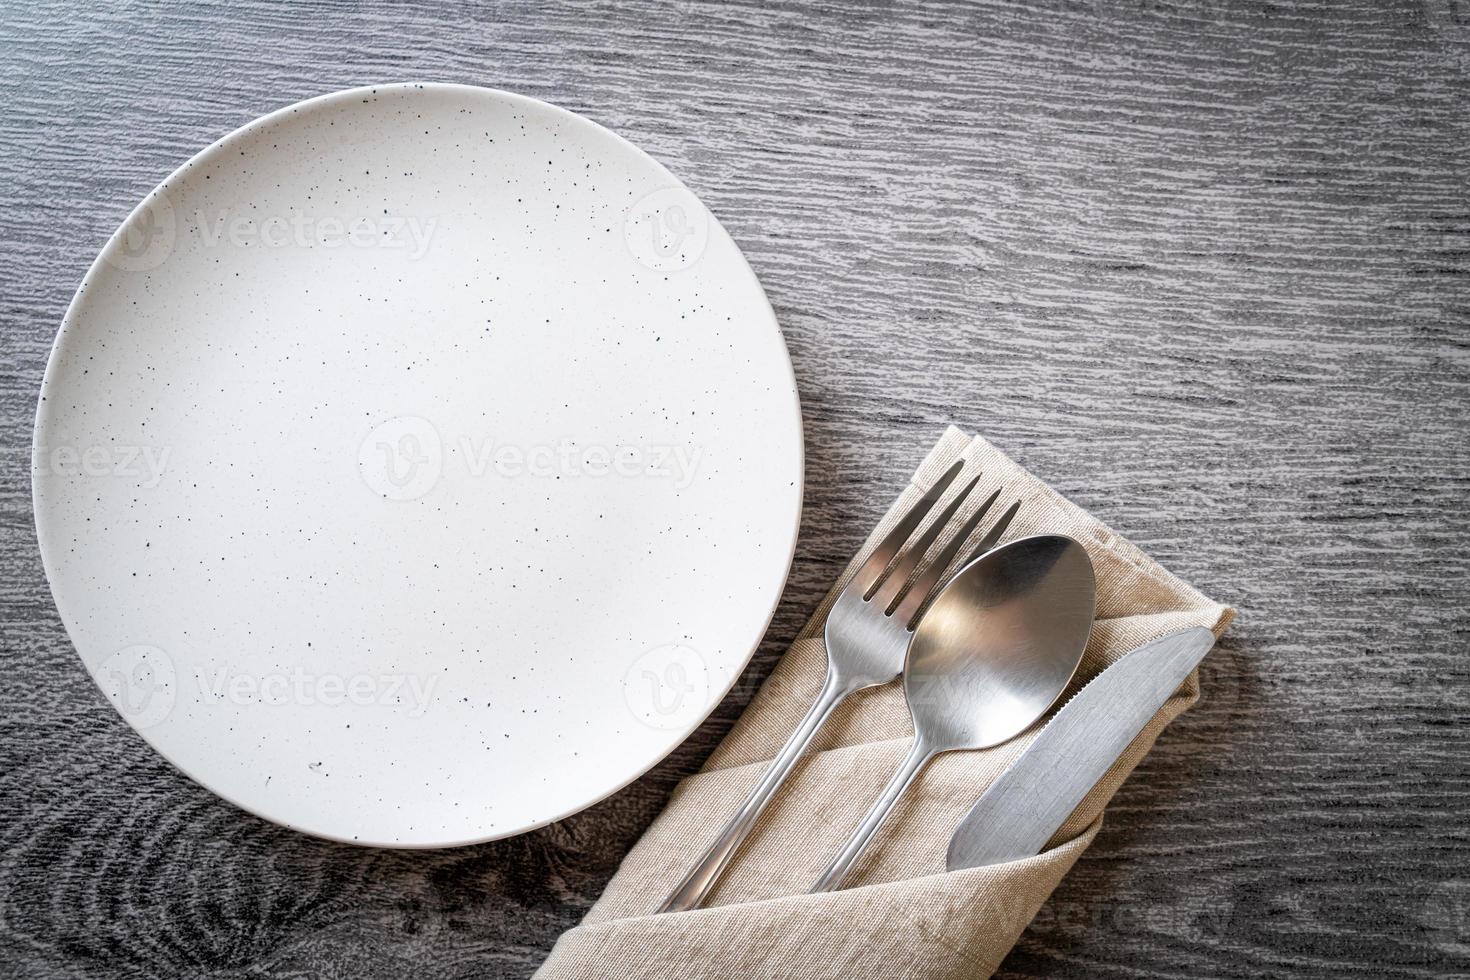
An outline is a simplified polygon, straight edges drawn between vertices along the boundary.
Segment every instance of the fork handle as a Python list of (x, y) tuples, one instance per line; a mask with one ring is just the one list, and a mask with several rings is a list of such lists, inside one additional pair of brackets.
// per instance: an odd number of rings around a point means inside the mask
[(812, 894), (837, 890), (880, 827), (891, 813), (897, 801), (927, 762), (937, 754), (920, 739), (916, 738), (908, 754), (860, 825), (811, 890)]
[(797, 728), (785, 743), (745, 802), (724, 827), (720, 834), (660, 908), (659, 912), (684, 911), (700, 907), (779, 787), (807, 748), (815, 734), (837, 706), (857, 688), (840, 682), (830, 667), (821, 692)]

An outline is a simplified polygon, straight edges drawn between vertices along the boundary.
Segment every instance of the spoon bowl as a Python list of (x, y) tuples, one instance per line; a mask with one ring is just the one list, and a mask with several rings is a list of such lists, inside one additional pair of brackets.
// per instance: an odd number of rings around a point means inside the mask
[(1068, 536), (1044, 535), (1014, 541), (967, 565), (937, 596), (915, 631), (908, 650), (904, 678), (905, 693), (918, 738), (937, 751), (987, 748), (1008, 740), (1025, 729), (1055, 702), (1076, 672), (1089, 635), (1095, 605), (1095, 583), (1091, 562), (1082, 546)]
[(1041, 535), (1012, 541), (965, 565), (935, 598), (917, 626), (907, 652), (903, 684), (916, 735), (911, 750), (857, 830), (811, 890), (822, 893), (839, 887), (909, 784), (934, 756), (947, 751), (990, 748), (1018, 735), (1043, 715), (1063, 692), (1078, 667), (1088, 639), (1095, 608), (1095, 576), (1084, 547), (1062, 535)]

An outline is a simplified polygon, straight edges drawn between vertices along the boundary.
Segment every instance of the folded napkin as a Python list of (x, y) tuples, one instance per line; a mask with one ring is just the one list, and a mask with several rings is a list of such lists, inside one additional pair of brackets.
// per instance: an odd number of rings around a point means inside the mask
[[(1159, 636), (1197, 625), (1222, 633), (1234, 612), (1194, 590), (988, 444), (952, 428), (943, 436), (701, 772), (685, 780), (627, 858), (582, 923), (562, 936), (536, 977), (693, 980), (768, 978), (978, 978), (993, 973), (1047, 897), (1098, 832), (1105, 804), (1168, 723), (1199, 698), (1195, 675), (1160, 710), (1039, 856), (989, 867), (946, 873), (945, 856), (950, 834), (978, 796), (1033, 739), (1040, 726), (992, 750), (948, 753), (930, 764), (868, 847), (841, 892), (805, 894), (864, 814), (904, 755), (913, 732), (899, 683), (856, 694), (830, 719), (735, 859), (704, 909), (658, 915), (653, 913), (742, 801), (814, 699), (825, 677), (824, 621), (841, 588), (895, 520), (959, 457), (968, 461), (954, 488), (981, 474), (969, 511), (996, 486), (1005, 490), (996, 508), (1017, 497), (1024, 503), (1006, 538), (1049, 532), (1068, 534), (1086, 546), (1097, 575), (1097, 615), (1074, 689), (1128, 651)], [(968, 513), (961, 512), (946, 533), (955, 533)]]

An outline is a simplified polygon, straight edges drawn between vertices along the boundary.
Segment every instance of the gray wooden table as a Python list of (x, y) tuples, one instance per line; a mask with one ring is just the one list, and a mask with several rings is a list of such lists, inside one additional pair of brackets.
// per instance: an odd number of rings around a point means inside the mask
[(1105, 830), (1003, 966), (1005, 977), (1470, 977), (1470, 739), (1466, 723), (1470, 457), (1470, 2), (1267, 5), (1252, 3), (626, 2), (578, 7), (296, 3), (68, 4), (11, 0), (0, 6), (0, 555), (4, 669), (0, 674), (0, 973), (14, 977), (525, 977), (595, 898), (633, 840), (740, 713), (750, 682), (658, 770), (603, 804), (539, 832), (491, 845), (428, 854), (363, 850), (311, 840), (244, 815), (177, 775), (117, 718), (82, 671), (55, 615), (37, 555), (28, 496), (29, 427), (48, 348), (73, 289), (109, 232), (148, 189), (194, 150), (264, 112), (323, 91), (393, 79), (451, 80), (514, 89), (584, 113), (651, 151), (702, 196), (746, 251), (780, 316), (800, 380), (809, 449), (807, 509), (790, 587), (747, 681), (762, 677), (918, 458), (949, 421), (983, 433), (1206, 592), (1240, 606), (1240, 621), (1203, 668), (1205, 700), (1172, 728), (1112, 805)]

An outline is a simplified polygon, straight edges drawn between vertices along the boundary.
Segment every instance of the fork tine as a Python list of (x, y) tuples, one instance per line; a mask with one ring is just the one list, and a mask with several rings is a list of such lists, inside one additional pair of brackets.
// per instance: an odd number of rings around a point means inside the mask
[(993, 527), (970, 554), (965, 558), (964, 563), (966, 564), (995, 547), (1000, 538), (1005, 532), (1021, 506), (1021, 501), (1017, 500), (1004, 512)]
[(848, 588), (856, 587), (866, 599), (881, 580), (882, 574), (912, 532), (962, 470), (965, 461), (959, 460), (952, 465), (909, 510), (875, 548), (869, 557), (855, 574)]
[(1002, 492), (998, 488), (979, 507), (960, 530), (938, 554), (923, 574), (917, 578), (894, 612), (903, 622), (908, 623), (934, 589), (960, 549), (978, 527), (985, 516)]
[(926, 531), (907, 548), (888, 576), (881, 582), (871, 598), (885, 608), (885, 614), (890, 613), (905, 585), (919, 563), (981, 478), (977, 475), (963, 488), (934, 520)]

